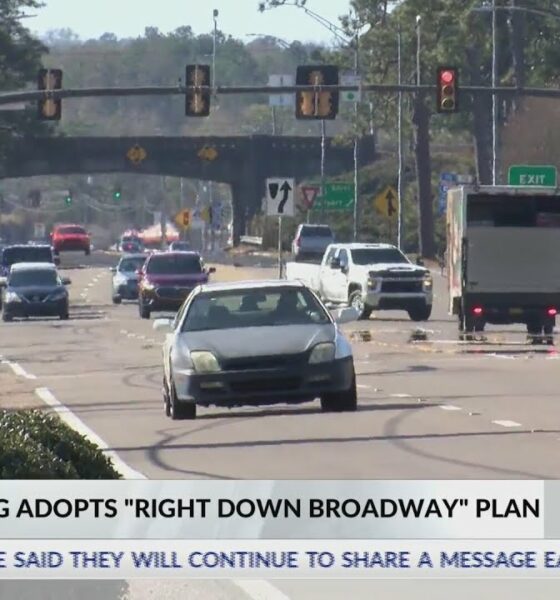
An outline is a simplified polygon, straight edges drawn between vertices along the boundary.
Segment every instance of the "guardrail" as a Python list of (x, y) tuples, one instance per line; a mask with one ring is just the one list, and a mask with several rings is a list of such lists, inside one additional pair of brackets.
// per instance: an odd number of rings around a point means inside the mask
[(241, 236), (240, 238), (240, 242), (244, 244), (251, 245), (262, 246), (263, 241), (263, 237), (253, 236)]

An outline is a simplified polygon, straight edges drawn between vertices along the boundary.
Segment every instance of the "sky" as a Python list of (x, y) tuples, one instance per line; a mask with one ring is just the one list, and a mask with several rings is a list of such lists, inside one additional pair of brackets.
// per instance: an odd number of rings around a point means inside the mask
[[(254, 33), (274, 36), (290, 41), (331, 43), (336, 39), (329, 30), (309, 16), (300, 8), (289, 6), (278, 7), (263, 13), (258, 12), (258, 0), (141, 0), (44, 0), (46, 6), (33, 12), (36, 16), (26, 20), (26, 26), (40, 35), (52, 29), (70, 28), (83, 39), (97, 38), (108, 31), (120, 37), (136, 37), (142, 34), (146, 26), (156, 27), (165, 33), (186, 25), (191, 26), (195, 34), (206, 33), (213, 29), (213, 9), (218, 9), (218, 28), (226, 34), (249, 41), (247, 34)], [(307, 0), (306, 7), (339, 26), (338, 16), (349, 13), (350, 0)]]

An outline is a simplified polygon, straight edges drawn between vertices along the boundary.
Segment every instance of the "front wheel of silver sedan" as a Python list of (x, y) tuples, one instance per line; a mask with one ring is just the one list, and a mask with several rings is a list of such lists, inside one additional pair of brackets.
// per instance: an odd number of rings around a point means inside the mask
[(357, 410), (357, 394), (355, 373), (353, 373), (352, 382), (348, 390), (335, 393), (324, 394), (321, 398), (321, 408), (323, 412), (353, 412)]
[(194, 420), (196, 417), (196, 403), (191, 403), (179, 402), (176, 392), (175, 385), (172, 380), (169, 396), (169, 404), (170, 416), (172, 420)]

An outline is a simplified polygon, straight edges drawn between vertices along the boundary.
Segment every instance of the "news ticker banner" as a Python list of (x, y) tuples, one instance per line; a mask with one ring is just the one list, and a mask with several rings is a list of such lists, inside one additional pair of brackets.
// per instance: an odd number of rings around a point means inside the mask
[(560, 482), (524, 481), (77, 481), (0, 481), (0, 579), (75, 579), (190, 578), (223, 578), (398, 577), (560, 577)]

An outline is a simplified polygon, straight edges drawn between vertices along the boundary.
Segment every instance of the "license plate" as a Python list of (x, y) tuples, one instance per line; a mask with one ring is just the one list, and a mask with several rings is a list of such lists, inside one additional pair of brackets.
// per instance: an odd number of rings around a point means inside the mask
[(513, 308), (509, 310), (509, 313), (512, 315), (521, 315), (523, 312), (524, 311), (520, 308)]

